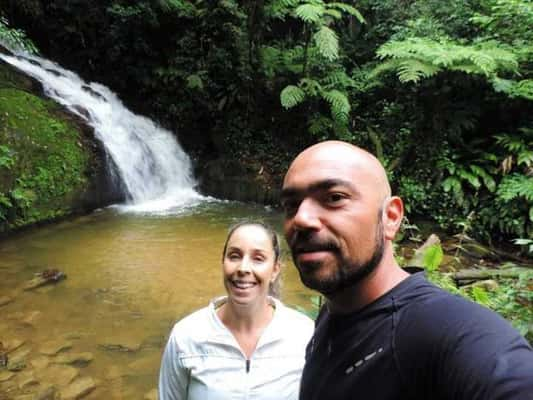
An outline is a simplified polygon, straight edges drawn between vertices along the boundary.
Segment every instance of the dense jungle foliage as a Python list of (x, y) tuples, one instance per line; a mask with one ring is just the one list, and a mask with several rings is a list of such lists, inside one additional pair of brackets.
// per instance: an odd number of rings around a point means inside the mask
[(355, 2), (333, 2), (320, 0), (220, 1), (151, 0), (0, 0), (3, 19), (0, 34), (14, 43), (24, 42), (13, 28), (24, 29), (41, 53), (80, 73), (83, 77), (110, 85), (133, 108), (158, 120), (162, 124), (178, 133), (181, 142), (200, 161), (224, 156), (257, 162), (272, 176), (279, 177), (296, 151), (312, 142), (328, 138), (341, 138), (370, 149), (386, 164), (396, 191), (404, 197), (410, 217), (432, 218), (448, 231), (466, 233), (486, 241), (515, 242), (526, 252), (533, 250), (533, 16), (532, 0), (362, 0)]

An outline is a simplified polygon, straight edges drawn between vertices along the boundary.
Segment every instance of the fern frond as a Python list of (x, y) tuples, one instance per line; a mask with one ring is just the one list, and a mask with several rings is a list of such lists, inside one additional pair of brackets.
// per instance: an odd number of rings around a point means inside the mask
[(340, 20), (342, 17), (341, 11), (340, 13), (339, 11), (332, 9), (325, 9), (324, 14), (327, 15), (328, 15), (337, 20)]
[(507, 176), (503, 178), (498, 188), (497, 192), (497, 196), (501, 199), (505, 201), (509, 201), (519, 197), (523, 197), (529, 202), (533, 202), (533, 177), (527, 176), (528, 175), (512, 174), (514, 175)]
[(316, 114), (311, 116), (309, 120), (308, 130), (313, 136), (318, 137), (325, 135), (328, 131), (332, 129), (332, 122), (330, 118), (325, 116), (321, 114)]
[(313, 79), (307, 78), (303, 78), (299, 83), (300, 88), (307, 94), (311, 96), (317, 96), (318, 94), (323, 92), (323, 89), (319, 82)]
[[(487, 42), (481, 45), (463, 45), (452, 43), (446, 39), (438, 41), (415, 37), (400, 41), (390, 41), (382, 45), (377, 51), (378, 58), (388, 63), (375, 68), (375, 75), (392, 70), (396, 71), (401, 82), (416, 82), (423, 78), (428, 78), (443, 70), (460, 71), (469, 74), (475, 74), (487, 76), (499, 90), (512, 90), (510, 83), (501, 81), (494, 81), (497, 72), (504, 72), (517, 73), (518, 64), (516, 56), (510, 51), (499, 47), (498, 42)], [(390, 60), (397, 60), (397, 63), (391, 63)]]
[(427, 78), (432, 76), (439, 72), (440, 68), (436, 66), (426, 63), (422, 62), (418, 60), (411, 59), (399, 63), (398, 68), (397, 74), (399, 79), (402, 83), (411, 82), (417, 83), (421, 78)]
[(524, 150), (518, 154), (517, 161), (517, 165), (519, 166), (523, 164), (528, 167), (529, 167), (533, 166), (533, 150)]
[(327, 6), (338, 9), (353, 16), (362, 24), (366, 23), (366, 22), (362, 14), (354, 7), (350, 5), (343, 3), (339, 3), (335, 2), (333, 3), (328, 3)]
[(302, 20), (307, 23), (318, 23), (323, 15), (325, 10), (323, 6), (318, 4), (305, 4), (298, 6), (295, 10), (295, 15)]
[(514, 97), (521, 97), (529, 100), (533, 100), (533, 79), (526, 79), (520, 81), (516, 83), (511, 94)]
[(305, 98), (305, 92), (297, 86), (292, 85), (288, 85), (281, 91), (280, 97), (281, 105), (286, 109), (291, 108), (301, 103)]
[(197, 74), (191, 74), (193, 75), (189, 75), (186, 79), (186, 87), (190, 89), (197, 89), (202, 90), (204, 87), (202, 78)]
[(322, 96), (330, 105), (333, 119), (342, 123), (347, 123), (351, 109), (349, 101), (347, 95), (337, 90), (332, 90), (330, 91), (323, 91)]
[(355, 87), (356, 83), (352, 78), (348, 76), (344, 70), (337, 70), (327, 75), (322, 81), (324, 87), (339, 87), (344, 88), (351, 87)]
[(264, 10), (266, 15), (270, 17), (279, 19), (284, 20), (287, 15), (291, 14), (296, 6), (302, 2), (302, 0), (275, 0), (266, 5)]
[(336, 34), (333, 30), (326, 26), (322, 26), (314, 35), (314, 39), (318, 49), (319, 53), (325, 58), (330, 61), (332, 61), (338, 58), (339, 48), (338, 38)]

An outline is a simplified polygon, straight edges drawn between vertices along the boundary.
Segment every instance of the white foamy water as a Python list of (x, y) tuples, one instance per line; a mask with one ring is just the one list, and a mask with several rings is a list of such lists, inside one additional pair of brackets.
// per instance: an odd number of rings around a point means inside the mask
[(85, 120), (94, 129), (96, 137), (101, 140), (109, 157), (113, 160), (127, 199), (127, 204), (116, 206), (121, 210), (129, 212), (154, 213), (169, 213), (202, 201), (205, 198), (196, 191), (189, 157), (182, 149), (171, 132), (156, 125), (152, 120), (135, 114), (128, 110), (114, 93), (106, 87), (97, 83), (86, 83), (76, 74), (61, 67), (57, 64), (39, 57), (26, 55), (14, 57), (0, 54), (2, 59), (43, 83), (45, 94)]

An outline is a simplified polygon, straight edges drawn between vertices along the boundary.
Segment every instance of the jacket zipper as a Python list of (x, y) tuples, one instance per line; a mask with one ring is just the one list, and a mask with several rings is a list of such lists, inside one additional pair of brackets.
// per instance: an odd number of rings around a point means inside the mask
[(246, 359), (246, 373), (249, 373), (250, 369), (250, 360), (248, 359)]

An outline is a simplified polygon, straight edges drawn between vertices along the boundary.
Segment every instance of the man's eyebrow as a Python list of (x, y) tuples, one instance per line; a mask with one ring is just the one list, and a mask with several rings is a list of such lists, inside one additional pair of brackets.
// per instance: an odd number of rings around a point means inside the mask
[(305, 188), (287, 187), (282, 189), (281, 194), (281, 199), (296, 197), (300, 196), (304, 194), (327, 190), (335, 186), (342, 186), (347, 187), (356, 193), (356, 189), (352, 182), (346, 180), (333, 178), (331, 179), (327, 179), (313, 183)]

